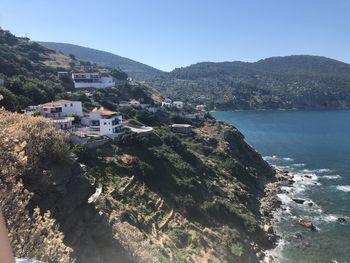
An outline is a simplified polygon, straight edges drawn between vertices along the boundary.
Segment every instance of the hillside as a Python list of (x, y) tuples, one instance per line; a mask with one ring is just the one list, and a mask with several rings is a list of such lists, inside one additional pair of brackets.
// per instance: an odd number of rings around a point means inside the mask
[(163, 74), (163, 72), (152, 67), (130, 59), (123, 57), (107, 52), (94, 49), (71, 44), (50, 42), (38, 42), (42, 45), (55, 50), (63, 52), (66, 56), (72, 54), (78, 59), (89, 61), (96, 63), (101, 66), (119, 69), (125, 72), (133, 78), (140, 80), (146, 80), (151, 79)]
[[(160, 110), (154, 113), (141, 109), (119, 108), (117, 103), (134, 97), (142, 103), (153, 103), (159, 101), (161, 95), (150, 87), (139, 82), (123, 84), (114, 88), (99, 90), (91, 90), (89, 96), (83, 91), (70, 90), (53, 77), (56, 70), (73, 66), (80, 61), (34, 44), (37, 54), (34, 60), (29, 54), (33, 52), (32, 42), (27, 39), (19, 39), (7, 32), (3, 32), (4, 57), (8, 65), (16, 64), (13, 72), (2, 72), (5, 84), (0, 91), (0, 105), (6, 107), (0, 109), (0, 168), (0, 197), (9, 228), (11, 244), (17, 257), (34, 258), (48, 262), (92, 262), (111, 263), (117, 260), (121, 262), (256, 262), (262, 258), (264, 250), (272, 247), (275, 236), (269, 231), (264, 230), (266, 221), (261, 217), (259, 200), (263, 197), (265, 184), (275, 180), (275, 171), (245, 142), (244, 137), (236, 128), (216, 121), (209, 116), (201, 120), (184, 119), (173, 112)], [(49, 95), (56, 99), (63, 98), (81, 100), (86, 111), (102, 105), (111, 110), (119, 110), (130, 123), (152, 126), (154, 131), (144, 134), (128, 132), (94, 149), (81, 145), (71, 145), (65, 132), (54, 129), (44, 118), (11, 112), (23, 108), (29, 103), (45, 101)], [(175, 122), (192, 124), (191, 133), (182, 134), (172, 130), (169, 126)], [(58, 88), (50, 90), (45, 82)], [(15, 51), (22, 46), (26, 47), (20, 52)], [(34, 101), (36, 93), (41, 96)]]
[(178, 68), (166, 75), (150, 82), (155, 87), (168, 96), (195, 103), (204, 103), (209, 105), (213, 108), (226, 110), (231, 109), (240, 109), (307, 108), (321, 109), (326, 108), (350, 108), (350, 65), (342, 62), (323, 57), (300, 55), (298, 56), (276, 57), (265, 59), (254, 63), (238, 62), (229, 62), (215, 63), (207, 62), (195, 64), (188, 67)]
[[(11, 242), (17, 256), (38, 259), (50, 262), (69, 262), (74, 259), (78, 262), (113, 262), (117, 259), (123, 262), (257, 262), (263, 250), (273, 245), (262, 231), (259, 210), (259, 198), (263, 196), (265, 183), (273, 180), (274, 172), (255, 150), (244, 142), (243, 136), (233, 127), (209, 119), (202, 123), (197, 123), (192, 134), (182, 135), (172, 132), (166, 124), (170, 121), (164, 115), (155, 126), (155, 132), (147, 136), (126, 133), (116, 142), (112, 141), (100, 148), (92, 149), (76, 146), (73, 150), (78, 158), (72, 158), (65, 134), (52, 128), (41, 118), (6, 112), (0, 110), (0, 165), (7, 168), (0, 173), (2, 185), (1, 197), (6, 218), (8, 219)], [(98, 188), (103, 192), (93, 198), (93, 203), (87, 201)], [(161, 116), (153, 116), (148, 122)]]
[[(88, 62), (80, 61), (45, 47), (27, 38), (20, 38), (15, 36), (8, 31), (0, 29), (0, 79), (5, 80), (5, 84), (0, 86), (0, 94), (3, 98), (0, 102), (0, 107), (4, 106), (7, 110), (16, 111), (20, 111), (31, 105), (36, 105), (64, 98), (71, 99), (80, 100), (84, 102), (89, 102), (84, 90), (75, 90), (72, 81), (69, 77), (61, 80), (57, 80), (57, 71), (80, 71), (80, 68), (86, 66), (93, 66)], [(108, 72), (114, 77), (118, 79), (122, 79), (122, 83), (115, 88), (92, 92), (95, 99), (93, 103), (85, 103), (84, 105), (87, 110), (97, 107), (102, 106), (115, 108), (115, 104), (121, 100), (127, 100), (134, 98), (149, 102), (160, 97), (159, 93), (147, 85), (136, 82), (132, 85), (124, 83), (127, 76), (125, 73), (118, 70), (99, 67), (94, 67), (94, 71)]]

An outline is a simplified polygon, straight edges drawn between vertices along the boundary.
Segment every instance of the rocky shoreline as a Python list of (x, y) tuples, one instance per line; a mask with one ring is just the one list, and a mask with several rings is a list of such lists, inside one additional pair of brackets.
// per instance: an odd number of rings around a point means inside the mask
[[(281, 208), (282, 203), (280, 199), (278, 198), (278, 194), (284, 193), (287, 191), (282, 189), (283, 186), (292, 186), (294, 183), (293, 176), (287, 171), (280, 170), (275, 167), (276, 173), (276, 181), (271, 182), (265, 185), (265, 193), (264, 197), (260, 199), (260, 213), (262, 217), (261, 220), (262, 228), (268, 240), (275, 246), (277, 245), (277, 242), (280, 237), (276, 234), (271, 223), (274, 218), (274, 213), (277, 209)], [(266, 257), (265, 253), (264, 258), (262, 262), (276, 262), (276, 259), (271, 256)]]

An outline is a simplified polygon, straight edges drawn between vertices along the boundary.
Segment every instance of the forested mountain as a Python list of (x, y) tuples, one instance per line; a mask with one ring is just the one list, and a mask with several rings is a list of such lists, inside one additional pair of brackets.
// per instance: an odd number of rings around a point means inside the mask
[[(127, 74), (119, 70), (97, 67), (86, 61), (81, 61), (73, 57), (70, 57), (43, 46), (26, 38), (20, 38), (15, 36), (8, 31), (0, 29), (0, 79), (4, 80), (4, 84), (0, 86), (0, 95), (2, 96), (0, 102), (0, 107), (4, 106), (7, 110), (14, 111), (20, 111), (30, 105), (35, 105), (59, 99), (69, 99), (82, 101), (86, 110), (90, 110), (94, 107), (104, 106), (114, 110), (118, 101), (132, 98), (136, 98), (143, 102), (150, 102), (152, 97), (159, 96), (158, 92), (147, 86), (136, 83), (133, 86), (126, 83)], [(94, 71), (110, 72), (108, 73), (117, 79), (122, 80), (118, 87), (93, 92), (94, 100), (92, 104), (85, 94), (85, 91), (75, 90), (73, 84), (72, 79), (68, 77), (58, 80), (57, 75), (57, 71), (65, 71), (72, 72), (86, 66), (92, 67)]]
[(239, 62), (224, 62), (220, 63), (204, 62), (173, 70), (170, 74), (154, 80), (151, 83), (166, 95), (172, 97), (195, 103), (205, 103), (216, 109), (248, 109), (283, 108), (350, 108), (350, 65), (345, 63), (324, 57), (303, 55), (282, 57), (273, 57), (253, 63)]
[(67, 55), (73, 54), (77, 59), (91, 61), (101, 66), (105, 66), (119, 69), (125, 72), (130, 76), (136, 79), (141, 80), (146, 80), (151, 79), (163, 74), (163, 72), (150, 66), (144, 64), (136, 61), (107, 52), (94, 49), (71, 44), (50, 42), (38, 42), (42, 45), (52, 49), (60, 51)]
[(4, 97), (0, 104), (10, 110), (18, 110), (29, 105), (37, 104), (49, 101), (54, 99), (56, 94), (65, 90), (55, 79), (55, 73), (60, 67), (49, 66), (57, 59), (61, 61), (63, 66), (69, 66), (70, 59), (58, 54), (54, 51), (42, 46), (35, 42), (30, 41), (28, 38), (19, 38), (7, 31), (0, 29), (0, 78), (5, 80), (4, 86), (0, 86), (0, 94)]
[(225, 110), (236, 109), (266, 109), (283, 108), (287, 109), (296, 108), (302, 109), (307, 108), (319, 109), (332, 108), (350, 108), (350, 65), (339, 61), (320, 56), (298, 55), (268, 58), (252, 63), (236, 61), (232, 62), (204, 62), (176, 69), (169, 73), (163, 72), (143, 64), (106, 52), (69, 44), (41, 42), (45, 46), (62, 51), (67, 55), (72, 54), (78, 58), (90, 61), (98, 64), (121, 69), (133, 77), (147, 81), (165, 95), (175, 99), (179, 99), (191, 103), (207, 104), (212, 109), (221, 109)]

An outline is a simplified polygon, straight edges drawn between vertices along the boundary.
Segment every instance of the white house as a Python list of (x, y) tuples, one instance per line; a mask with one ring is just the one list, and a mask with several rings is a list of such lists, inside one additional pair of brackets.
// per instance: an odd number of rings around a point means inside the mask
[(206, 111), (207, 110), (206, 105), (196, 105), (196, 110), (199, 111)]
[(163, 102), (162, 100), (161, 106), (167, 108), (171, 108), (172, 106), (172, 100), (168, 98), (165, 98)]
[(72, 76), (75, 88), (106, 88), (115, 86), (115, 82), (111, 76), (103, 76), (99, 73), (95, 73), (73, 73)]
[(181, 101), (175, 101), (172, 103), (174, 108), (181, 109), (179, 110), (183, 109), (184, 105), (185, 104)]
[(163, 101), (161, 105), (163, 107), (167, 108), (171, 108), (172, 107), (172, 103), (167, 102)]
[(42, 116), (46, 117), (47, 118), (58, 118), (77, 115), (75, 116), (83, 116), (82, 105), (83, 104), (79, 101), (62, 100), (58, 100), (58, 101), (51, 102), (43, 104), (38, 106), (38, 110)]
[(0, 79), (0, 85), (4, 85), (4, 80), (2, 79)]
[(57, 129), (66, 130), (71, 131), (73, 127), (72, 121), (73, 123), (74, 119), (73, 117), (64, 117), (62, 118), (52, 118), (46, 119)]
[(93, 109), (88, 115), (81, 120), (81, 123), (84, 125), (89, 126), (89, 130), (97, 134), (101, 135), (105, 135), (112, 138), (116, 137), (123, 129), (122, 121), (122, 117), (120, 113), (115, 112), (107, 110), (102, 107), (98, 109), (97, 108)]

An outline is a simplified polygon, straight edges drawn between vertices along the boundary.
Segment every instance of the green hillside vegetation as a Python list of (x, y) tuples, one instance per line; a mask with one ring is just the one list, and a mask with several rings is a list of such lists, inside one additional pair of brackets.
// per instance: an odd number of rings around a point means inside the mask
[(106, 67), (115, 68), (125, 72), (133, 78), (140, 80), (146, 80), (151, 79), (163, 74), (163, 72), (150, 66), (141, 63), (136, 61), (107, 52), (89, 48), (71, 44), (50, 42), (38, 42), (42, 45), (55, 50), (60, 51), (67, 55), (73, 54), (77, 58), (82, 60), (91, 61), (101, 66)]
[(287, 109), (294, 108), (350, 108), (350, 65), (345, 63), (323, 57), (299, 55), (301, 56), (276, 57), (265, 59), (254, 63), (236, 62), (229, 62), (215, 63), (207, 62), (195, 64), (188, 67), (176, 69), (169, 74), (150, 82), (153, 85), (167, 96), (195, 103), (205, 103), (213, 108), (226, 110), (233, 109), (264, 109), (283, 108)]
[(121, 242), (129, 252), (140, 262), (202, 262), (206, 260), (213, 262), (245, 262), (249, 257), (252, 262), (257, 262), (253, 247), (261, 249), (272, 245), (265, 239), (259, 224), (258, 199), (263, 193), (263, 183), (273, 179), (274, 172), (253, 149), (244, 142), (242, 134), (236, 129), (213, 120), (208, 120), (203, 123), (197, 123), (193, 133), (189, 135), (174, 134), (166, 125), (157, 126), (154, 133), (146, 136), (127, 133), (116, 143), (111, 143), (97, 150), (89, 150), (79, 147), (75, 149), (80, 161), (88, 167), (88, 176), (93, 184), (102, 187), (102, 193), (96, 205), (109, 217), (117, 236), (122, 238)]
[(161, 96), (159, 92), (144, 83), (139, 82), (127, 83), (126, 80), (128, 76), (125, 72), (115, 69), (94, 67), (94, 71), (100, 71), (107, 72), (112, 76), (122, 82), (114, 88), (96, 90), (92, 89), (88, 90), (93, 96), (93, 101), (86, 96), (87, 90), (75, 90), (72, 81), (69, 77), (57, 80), (57, 71), (74, 71), (75, 67), (86, 66), (95, 66), (91, 62), (78, 60), (73, 56), (66, 56), (62, 54), (31, 41), (27, 38), (20, 38), (15, 36), (8, 31), (0, 29), (0, 79), (5, 79), (5, 84), (0, 87), (0, 94), (3, 98), (0, 102), (0, 107), (4, 107), (8, 110), (13, 111), (20, 111), (31, 105), (36, 105), (50, 101), (61, 99), (65, 99), (78, 100), (83, 102), (84, 108), (88, 111), (96, 107), (102, 106), (113, 110), (117, 110), (117, 104), (122, 101), (127, 101), (131, 99), (136, 99), (145, 104), (152, 104), (161, 100)]

